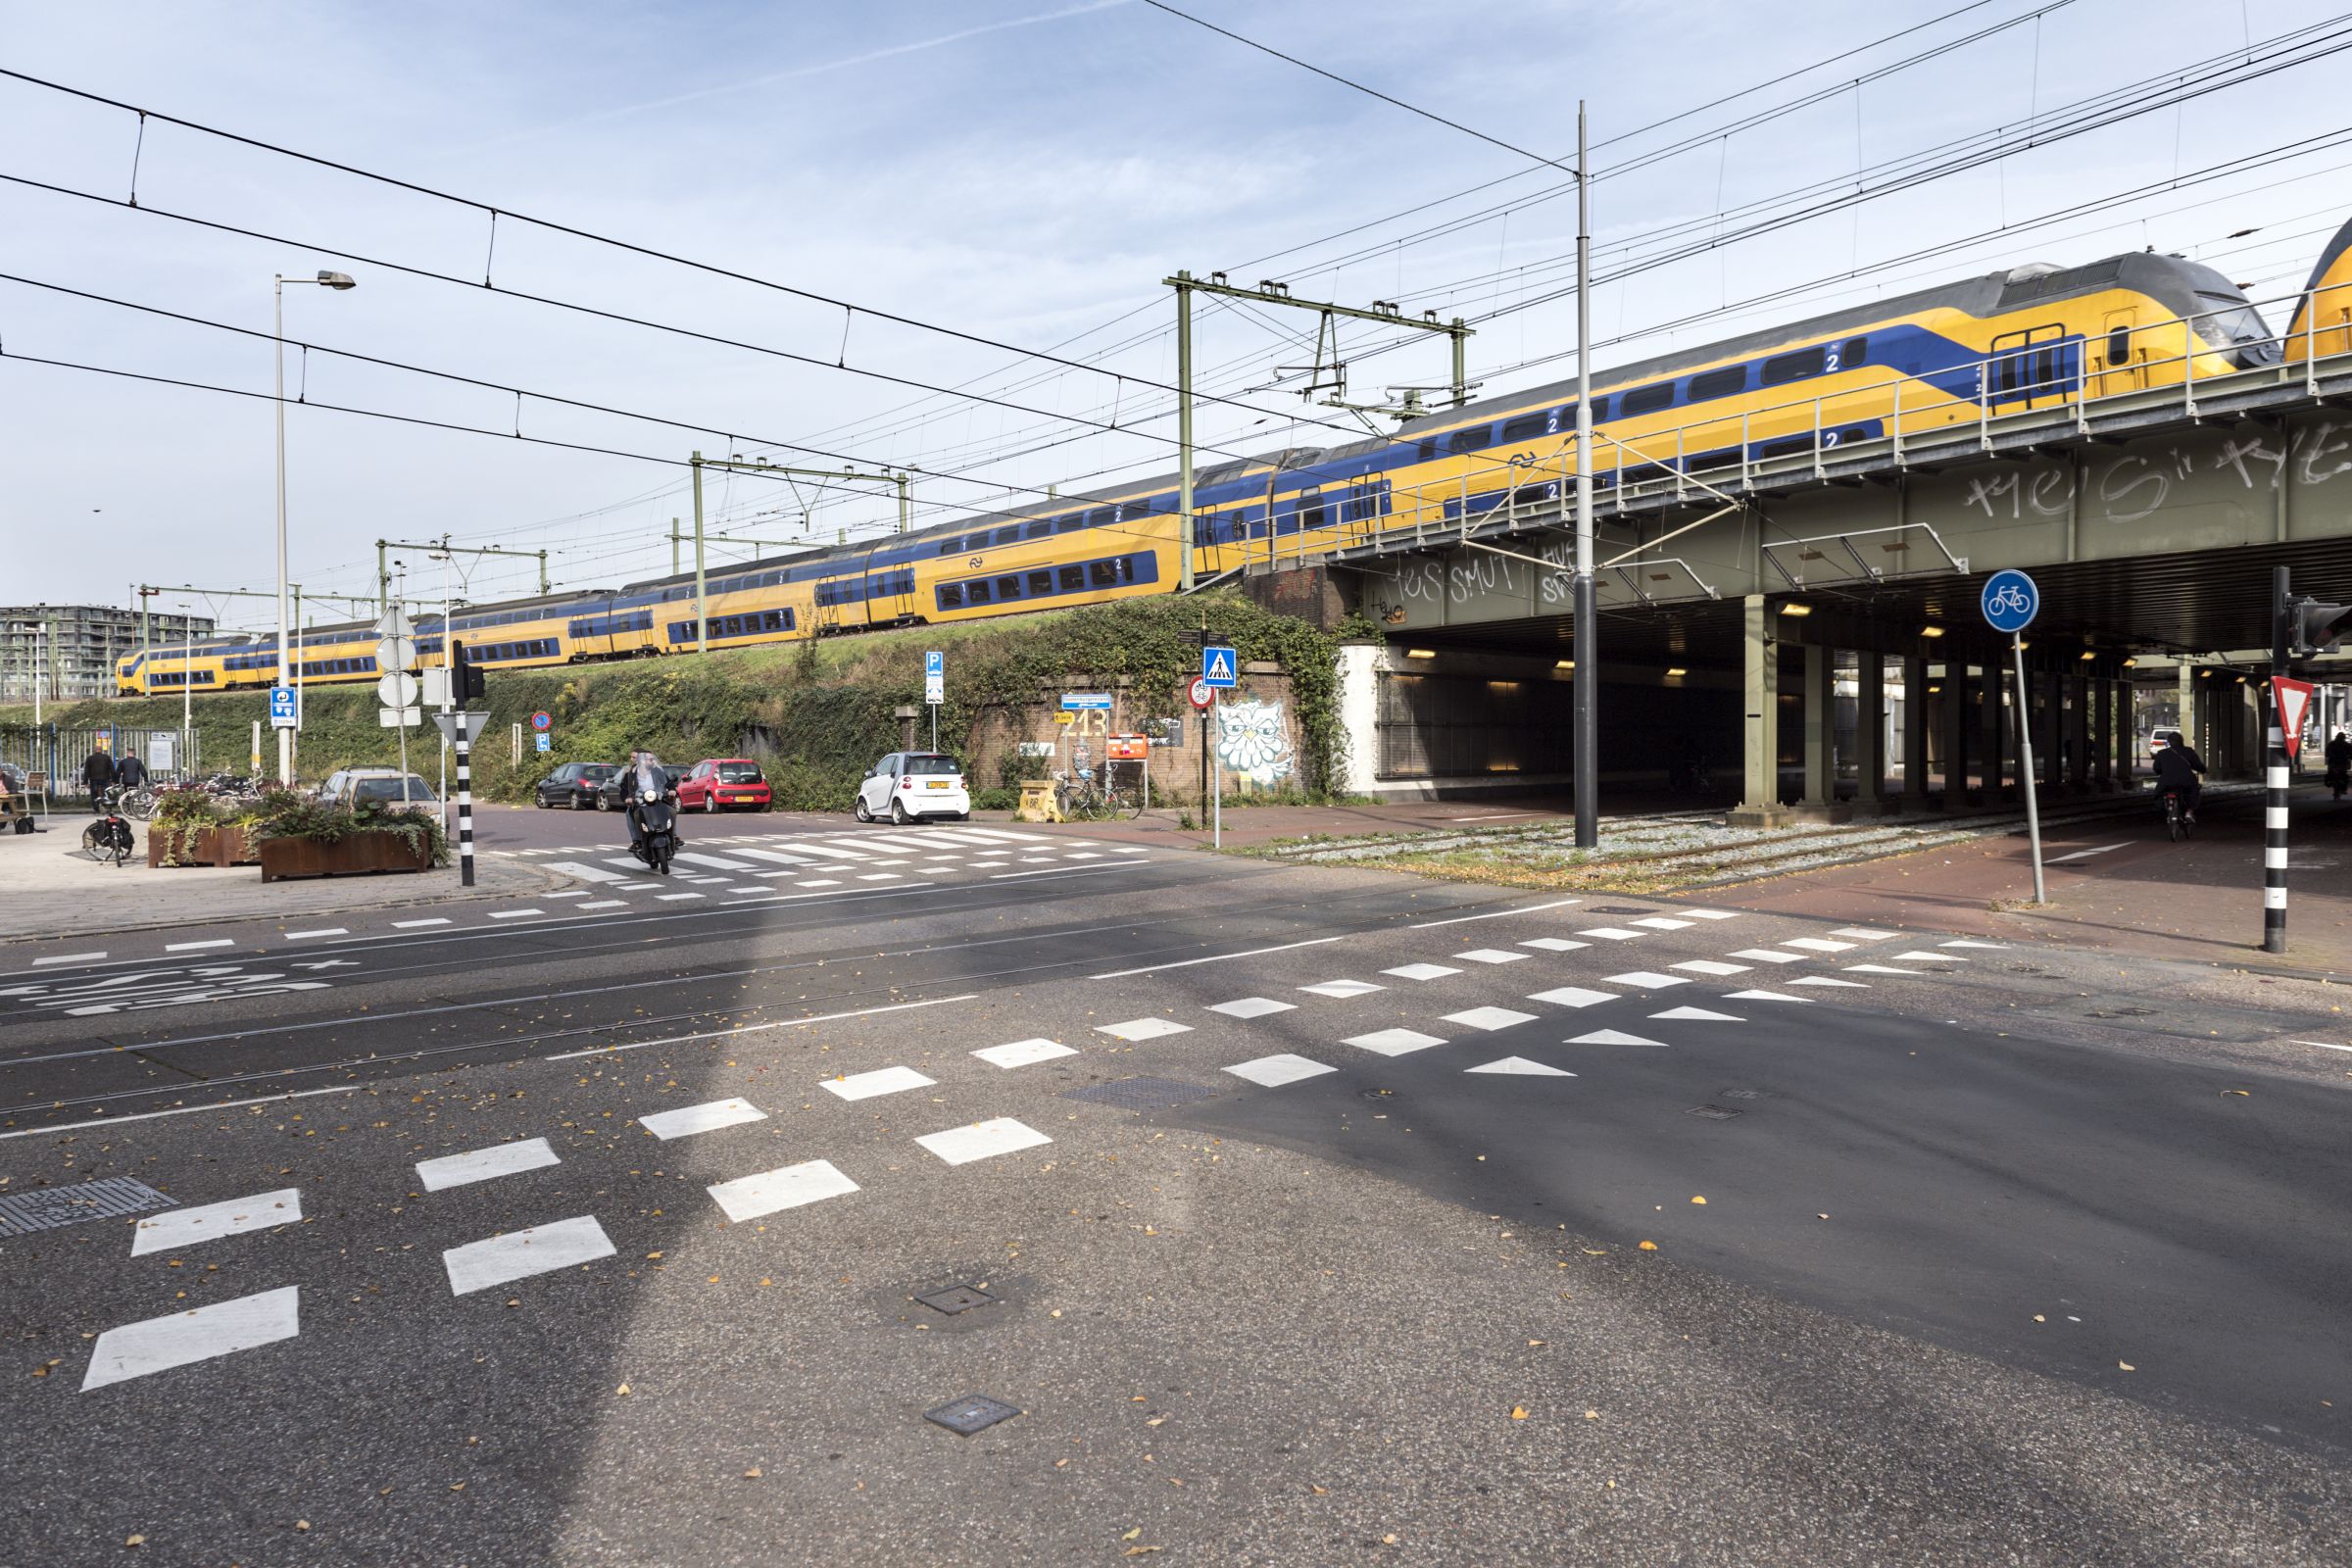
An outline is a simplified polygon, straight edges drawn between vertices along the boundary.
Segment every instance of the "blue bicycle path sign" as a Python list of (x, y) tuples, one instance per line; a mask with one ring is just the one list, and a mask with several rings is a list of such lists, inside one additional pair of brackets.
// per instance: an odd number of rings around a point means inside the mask
[(2011, 568), (1995, 572), (1984, 585), (1981, 604), (1985, 620), (1996, 632), (2015, 635), (2027, 628), (2035, 617), (2039, 605), (2038, 589), (2032, 577), (2022, 570)]

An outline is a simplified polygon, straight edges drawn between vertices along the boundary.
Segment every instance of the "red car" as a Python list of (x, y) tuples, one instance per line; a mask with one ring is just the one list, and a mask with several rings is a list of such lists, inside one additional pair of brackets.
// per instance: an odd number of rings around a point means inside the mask
[(677, 781), (678, 803), (681, 809), (699, 808), (708, 811), (737, 808), (766, 810), (771, 803), (771, 790), (756, 762), (746, 759), (701, 760)]

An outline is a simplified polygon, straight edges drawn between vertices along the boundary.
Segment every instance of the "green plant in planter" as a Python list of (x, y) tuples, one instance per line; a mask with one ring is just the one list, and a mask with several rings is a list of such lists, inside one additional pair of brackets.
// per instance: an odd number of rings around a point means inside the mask
[(162, 845), (160, 864), (178, 867), (192, 862), (201, 834), (222, 827), (226, 818), (216, 801), (204, 790), (182, 786), (159, 791), (150, 825), (150, 838)]
[(447, 866), (452, 857), (446, 833), (437, 815), (400, 808), (397, 805), (364, 800), (355, 807), (317, 801), (287, 790), (270, 790), (249, 814), (251, 834), (260, 839), (297, 839), (332, 845), (357, 832), (386, 832), (401, 835), (415, 852), (426, 856), (431, 866)]

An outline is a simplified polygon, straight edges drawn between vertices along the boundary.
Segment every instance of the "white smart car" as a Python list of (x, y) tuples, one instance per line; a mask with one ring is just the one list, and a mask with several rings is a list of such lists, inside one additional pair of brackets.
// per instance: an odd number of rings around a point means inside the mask
[(957, 759), (941, 754), (906, 753), (887, 755), (863, 779), (852, 808), (855, 819), (866, 823), (885, 815), (903, 825), (923, 816), (967, 820), (971, 805), (966, 781)]

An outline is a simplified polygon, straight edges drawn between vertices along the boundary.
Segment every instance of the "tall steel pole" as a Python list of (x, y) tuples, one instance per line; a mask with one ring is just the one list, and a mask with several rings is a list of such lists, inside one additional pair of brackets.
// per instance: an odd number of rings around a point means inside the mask
[(1573, 586), (1572, 758), (1576, 844), (1581, 850), (1597, 848), (1597, 723), (1596, 595), (1594, 568), (1592, 425), (1591, 407), (1590, 326), (1590, 233), (1585, 106), (1581, 99), (1578, 112), (1576, 282), (1577, 305), (1576, 353), (1578, 369), (1575, 571)]
[(691, 466), (695, 526), (695, 611), (696, 652), (706, 654), (708, 618), (705, 599), (706, 587), (704, 532), (705, 528), (702, 457), (698, 450), (692, 456)]
[[(1196, 582), (1194, 495), (1194, 416), (1192, 391), (1191, 292), (1189, 271), (1181, 270), (1176, 274), (1177, 316), (1177, 358), (1179, 460), (1180, 592), (1191, 593)], [(1269, 515), (1269, 538), (1273, 532)]]
[[(275, 359), (273, 411), (275, 422), (276, 486), (275, 555), (276, 559), (278, 673), (276, 684), (281, 687), (292, 685), (289, 638), (288, 570), (285, 430), (283, 388), (282, 296), (284, 277), (278, 274), (273, 280), (274, 347)], [(292, 731), (281, 727), (277, 730), (278, 775), (281, 786), (292, 787)]]

